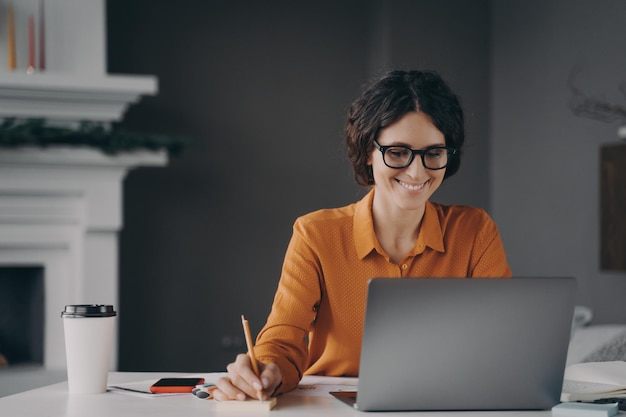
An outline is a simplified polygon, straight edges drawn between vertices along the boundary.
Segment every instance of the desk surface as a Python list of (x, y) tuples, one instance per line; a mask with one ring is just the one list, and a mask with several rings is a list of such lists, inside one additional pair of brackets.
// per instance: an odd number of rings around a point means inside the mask
[[(190, 394), (161, 397), (139, 396), (110, 391), (104, 394), (86, 395), (69, 395), (67, 387), (67, 382), (63, 382), (5, 397), (0, 399), (0, 408), (2, 416), (39, 417), (47, 416), (68, 417), (108, 417), (145, 416), (154, 417), (182, 415), (187, 417), (221, 415), (237, 416), (251, 414), (238, 412), (216, 412), (214, 400), (201, 400)], [(353, 409), (326, 393), (337, 385), (350, 384), (350, 380), (342, 378), (306, 377), (302, 382), (306, 389), (298, 390), (280, 397), (276, 408), (269, 412), (272, 416), (304, 417), (325, 415), (366, 417), (371, 415), (380, 416), (434, 416), (438, 417), (465, 416), (483, 416), (524, 417), (551, 416), (550, 411), (443, 412), (392, 412), (386, 413), (360, 412)], [(126, 373), (112, 372), (109, 377), (109, 385), (129, 383), (139, 381), (156, 380), (162, 377), (173, 376), (185, 376), (189, 374), (157, 373)], [(208, 382), (213, 382), (222, 374), (202, 374)], [(268, 412), (260, 412), (266, 416)]]

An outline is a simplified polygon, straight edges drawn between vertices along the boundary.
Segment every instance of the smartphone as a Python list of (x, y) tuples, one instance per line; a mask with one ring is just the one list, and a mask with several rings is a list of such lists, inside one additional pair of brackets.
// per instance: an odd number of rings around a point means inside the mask
[(151, 393), (191, 393), (196, 386), (204, 383), (204, 378), (197, 378), (193, 377), (191, 378), (163, 378), (154, 383), (150, 388)]

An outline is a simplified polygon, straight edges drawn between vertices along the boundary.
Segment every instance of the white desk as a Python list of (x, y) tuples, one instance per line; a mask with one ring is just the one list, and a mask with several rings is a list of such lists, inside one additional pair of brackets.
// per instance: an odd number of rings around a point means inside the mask
[[(0, 412), (1, 416), (38, 417), (112, 417), (142, 416), (151, 417), (179, 416), (192, 417), (204, 417), (217, 415), (238, 416), (249, 416), (253, 413), (231, 412), (222, 412), (218, 414), (213, 400), (201, 400), (190, 394), (154, 398), (149, 396), (141, 397), (114, 392), (91, 395), (69, 395), (67, 388), (67, 382), (64, 382), (0, 398)], [(442, 417), (463, 416), (542, 417), (551, 415), (550, 411), (443, 412), (395, 412), (383, 413), (361, 412), (355, 410), (324, 392), (324, 385), (316, 385), (317, 392), (302, 390), (281, 396), (276, 407), (272, 411), (258, 413), (263, 415), (299, 417), (322, 416), (356, 416), (360, 417), (377, 416), (427, 416)], [(188, 376), (188, 374), (156, 373), (124, 373), (114, 372), (109, 375), (109, 385), (157, 379), (169, 376)], [(214, 382), (221, 374), (202, 374), (208, 382)], [(330, 385), (346, 379), (323, 378), (324, 382)], [(313, 377), (316, 381), (320, 381), (320, 377)], [(307, 376), (302, 383), (307, 384)]]

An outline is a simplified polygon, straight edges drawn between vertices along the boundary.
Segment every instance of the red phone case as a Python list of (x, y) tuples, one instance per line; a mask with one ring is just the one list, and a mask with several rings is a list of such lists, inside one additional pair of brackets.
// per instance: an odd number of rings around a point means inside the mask
[[(150, 389), (151, 392), (160, 394), (165, 393), (191, 393), (196, 386), (205, 382), (204, 378), (163, 378), (151, 386)], [(171, 384), (167, 384), (168, 380), (174, 383)]]

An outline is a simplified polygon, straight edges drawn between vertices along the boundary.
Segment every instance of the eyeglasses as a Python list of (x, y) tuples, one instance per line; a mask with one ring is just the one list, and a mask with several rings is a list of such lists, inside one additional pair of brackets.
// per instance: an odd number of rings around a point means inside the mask
[(439, 170), (445, 168), (457, 153), (457, 149), (448, 147), (438, 146), (429, 147), (423, 150), (415, 150), (405, 146), (396, 145), (392, 146), (380, 146), (375, 139), (373, 142), (375, 146), (382, 154), (385, 165), (391, 168), (398, 169), (408, 167), (412, 162), (416, 154), (420, 155), (424, 168), (432, 170)]

